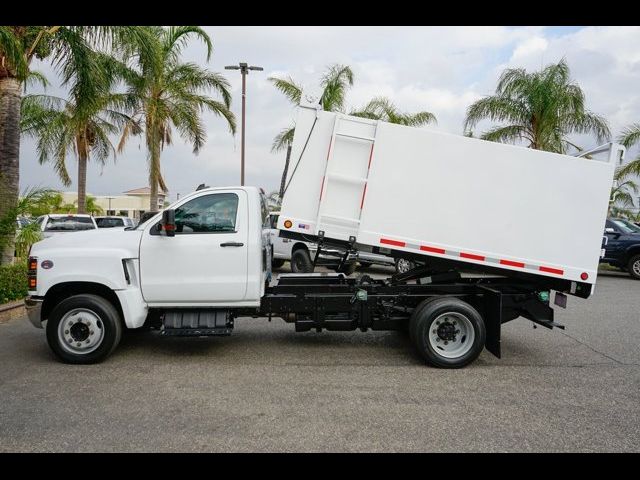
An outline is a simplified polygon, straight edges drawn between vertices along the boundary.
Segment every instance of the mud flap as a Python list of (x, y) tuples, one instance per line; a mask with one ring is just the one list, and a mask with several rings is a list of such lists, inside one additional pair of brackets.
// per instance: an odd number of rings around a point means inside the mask
[(502, 296), (501, 292), (492, 289), (485, 286), (479, 286), (485, 292), (484, 299), (484, 319), (486, 330), (486, 336), (485, 345), (486, 349), (498, 358), (501, 358), (501, 335), (502, 313)]

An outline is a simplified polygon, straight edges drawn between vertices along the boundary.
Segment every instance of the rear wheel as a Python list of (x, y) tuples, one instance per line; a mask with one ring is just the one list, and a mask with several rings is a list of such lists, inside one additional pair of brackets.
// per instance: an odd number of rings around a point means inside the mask
[(640, 280), (640, 255), (636, 255), (632, 257), (631, 257), (628, 263), (627, 271), (628, 271), (631, 277), (635, 279)]
[(296, 250), (292, 253), (291, 262), (291, 271), (294, 273), (309, 273), (313, 272), (314, 268), (313, 263), (307, 250), (303, 248)]
[(473, 306), (457, 298), (442, 297), (425, 301), (416, 310), (410, 319), (410, 335), (414, 345), (427, 363), (440, 368), (460, 368), (474, 361), (480, 354), (484, 348), (486, 333), (484, 322), (481, 316)]
[(114, 351), (120, 341), (123, 327), (119, 314), (113, 305), (105, 299), (97, 295), (84, 294), (72, 296), (64, 300), (53, 309), (47, 322), (46, 332), (47, 342), (54, 353), (65, 363), (80, 364), (96, 363), (102, 361)]

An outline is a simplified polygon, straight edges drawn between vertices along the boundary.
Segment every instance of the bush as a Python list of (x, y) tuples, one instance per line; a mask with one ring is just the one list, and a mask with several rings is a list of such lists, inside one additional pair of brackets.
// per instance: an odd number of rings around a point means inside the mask
[(25, 262), (20, 262), (13, 265), (6, 265), (0, 266), (0, 304), (22, 299), (28, 295), (27, 270), (27, 266)]

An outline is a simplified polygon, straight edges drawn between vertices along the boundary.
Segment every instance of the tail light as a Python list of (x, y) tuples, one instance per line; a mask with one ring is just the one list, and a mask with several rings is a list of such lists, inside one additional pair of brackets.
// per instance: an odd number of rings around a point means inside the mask
[(28, 259), (28, 270), (27, 274), (28, 284), (28, 290), (33, 291), (37, 290), (37, 269), (38, 261), (37, 257), (31, 257), (31, 255)]

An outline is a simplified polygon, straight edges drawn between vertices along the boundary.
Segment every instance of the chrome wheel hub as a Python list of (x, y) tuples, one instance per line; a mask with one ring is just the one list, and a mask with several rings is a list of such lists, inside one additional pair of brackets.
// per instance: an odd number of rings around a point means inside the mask
[(461, 357), (470, 351), (473, 345), (475, 337), (475, 333), (471, 321), (464, 315), (458, 312), (451, 312), (439, 315), (431, 325), (428, 335), (430, 345), (435, 352), (444, 357), (452, 359)]
[(87, 354), (96, 350), (100, 345), (104, 338), (104, 331), (103, 324), (99, 316), (94, 312), (87, 309), (80, 308), (73, 309), (66, 313), (60, 322), (58, 328), (58, 336), (59, 342), (63, 349), (72, 354)]

